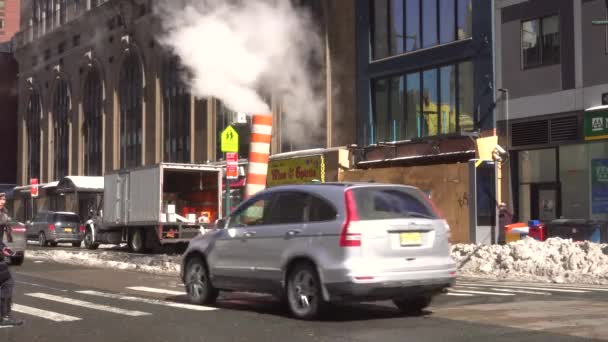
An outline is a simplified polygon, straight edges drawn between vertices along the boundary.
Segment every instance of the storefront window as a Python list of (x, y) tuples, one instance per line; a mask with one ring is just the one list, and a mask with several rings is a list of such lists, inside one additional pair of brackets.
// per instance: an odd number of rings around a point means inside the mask
[(445, 66), (393, 77), (373, 80), (372, 85), (372, 104), (373, 134), (370, 143), (400, 141), (442, 134), (447, 134), (462, 131), (472, 131), (474, 127), (473, 115), (474, 99), (472, 94), (474, 90), (473, 69), (471, 61), (458, 64)]
[(556, 181), (556, 150), (552, 148), (550, 149), (523, 151), (519, 152), (519, 160), (520, 172), (519, 177), (520, 183), (547, 183)]
[(574, 145), (563, 146), (559, 148), (559, 167), (561, 187), (562, 213), (565, 218), (574, 219), (579, 219), (587, 218), (589, 214), (589, 195), (587, 190), (589, 182), (589, 170), (587, 148), (586, 144)]
[(608, 219), (608, 142), (596, 142), (592, 143), (560, 146), (557, 150), (560, 158), (556, 158), (556, 149), (548, 149), (525, 151), (519, 152), (519, 220), (539, 219), (543, 221), (550, 221), (557, 218), (572, 219)]

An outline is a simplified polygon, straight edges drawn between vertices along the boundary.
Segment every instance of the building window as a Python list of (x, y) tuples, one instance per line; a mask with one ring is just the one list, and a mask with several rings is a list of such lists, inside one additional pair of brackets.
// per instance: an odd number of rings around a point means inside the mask
[(0, 18), (0, 30), (4, 30), (5, 26), (5, 23), (4, 18)]
[(370, 143), (391, 142), (465, 131), (470, 131), (474, 130), (473, 117), (473, 65), (471, 61), (447, 66), (372, 81), (372, 134)]
[(28, 178), (36, 178), (40, 180), (41, 173), (40, 172), (40, 159), (41, 129), (40, 124), (42, 111), (40, 94), (35, 90), (33, 90), (30, 96), (27, 106), (26, 123), (28, 142)]
[(5, 0), (0, 0), (0, 9), (4, 10), (5, 8)]
[(53, 27), (53, 21), (54, 5), (54, 1), (52, 0), (46, 0), (43, 5), (44, 7), (43, 11), (44, 15), (45, 25), (47, 32), (51, 30)]
[(129, 53), (123, 63), (120, 74), (119, 85), (120, 119), (120, 144), (121, 168), (134, 167), (142, 164), (142, 147), (143, 143), (142, 128), (142, 118), (143, 114), (142, 109), (143, 73), (138, 56), (133, 53)]
[(191, 141), (191, 96), (186, 87), (180, 78), (180, 70), (177, 58), (170, 58), (163, 67), (163, 160), (167, 162), (177, 162), (186, 163), (190, 162)]
[(54, 168), (56, 181), (68, 175), (69, 141), (69, 103), (70, 97), (68, 83), (63, 79), (58, 80), (54, 91), (53, 102), (53, 114), (54, 136), (55, 155), (54, 159), (55, 164)]
[(451, 42), (456, 40), (469, 39), (472, 35), (472, 0), (372, 0), (371, 4), (372, 18), (371, 30), (373, 58), (375, 60), (393, 56), (400, 54)]
[(83, 98), (84, 136), (85, 145), (84, 148), (84, 173), (88, 176), (101, 176), (103, 172), (102, 167), (102, 148), (103, 118), (102, 114), (103, 108), (103, 85), (100, 73), (97, 68), (92, 68), (88, 74), (85, 82)]
[(544, 65), (560, 64), (560, 43), (559, 20), (559, 16), (551, 16), (522, 22), (522, 63), (524, 69)]
[(250, 149), (250, 139), (252, 123), (251, 116), (247, 115), (239, 123), (239, 114), (227, 108), (224, 104), (218, 103), (216, 119), (216, 160), (224, 160), (224, 154), (220, 148), (220, 137), (223, 130), (230, 125), (232, 125), (239, 135), (239, 151), (238, 153), (239, 159), (244, 159), (248, 158)]

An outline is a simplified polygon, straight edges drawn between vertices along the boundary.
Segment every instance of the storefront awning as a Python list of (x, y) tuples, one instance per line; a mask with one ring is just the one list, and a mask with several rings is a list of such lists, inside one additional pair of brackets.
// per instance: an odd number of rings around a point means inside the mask
[(57, 183), (57, 192), (72, 192), (76, 191), (83, 192), (103, 192), (104, 188), (104, 177), (88, 176), (67, 176)]

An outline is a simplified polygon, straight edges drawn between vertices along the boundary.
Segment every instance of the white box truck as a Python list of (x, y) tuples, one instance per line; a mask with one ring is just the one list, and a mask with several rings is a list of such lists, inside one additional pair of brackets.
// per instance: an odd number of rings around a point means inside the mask
[(202, 232), (216, 220), (222, 217), (222, 183), (223, 177), (221, 168), (206, 165), (161, 163), (156, 165), (115, 171), (108, 173), (104, 176), (104, 192), (102, 204), (86, 223), (84, 242), (87, 249), (95, 249), (101, 244), (116, 244), (127, 243), (132, 251), (139, 253), (162, 245), (184, 243)]

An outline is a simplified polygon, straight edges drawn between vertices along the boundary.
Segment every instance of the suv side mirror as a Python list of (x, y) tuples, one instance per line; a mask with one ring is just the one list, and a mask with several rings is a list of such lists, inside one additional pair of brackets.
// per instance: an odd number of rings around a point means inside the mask
[(215, 225), (217, 229), (224, 229), (226, 225), (227, 222), (226, 219), (222, 218), (217, 220), (216, 219)]

